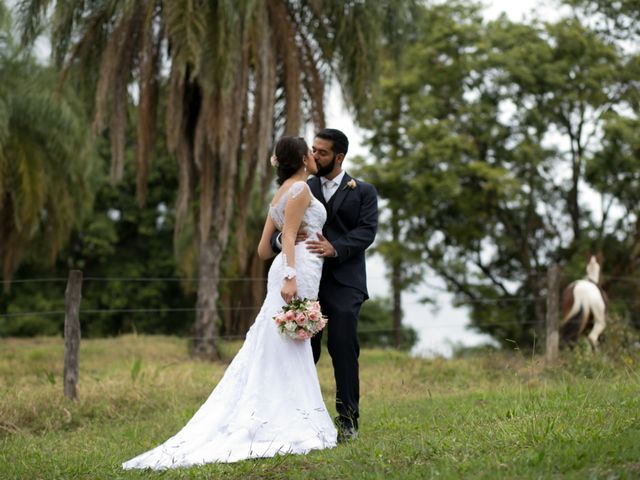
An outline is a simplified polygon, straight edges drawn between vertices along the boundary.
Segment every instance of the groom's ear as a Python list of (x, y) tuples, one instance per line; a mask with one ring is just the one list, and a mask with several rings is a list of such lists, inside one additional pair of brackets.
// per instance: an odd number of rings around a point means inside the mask
[(336, 155), (336, 161), (341, 165), (345, 157), (345, 155), (344, 153), (340, 153)]

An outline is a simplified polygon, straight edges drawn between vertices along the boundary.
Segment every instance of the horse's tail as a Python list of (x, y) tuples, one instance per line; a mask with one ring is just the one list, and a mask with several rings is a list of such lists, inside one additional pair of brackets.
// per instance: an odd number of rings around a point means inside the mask
[(574, 293), (574, 288), (577, 282), (574, 282), (565, 288), (563, 295), (563, 300), (562, 304), (563, 310), (563, 318), (561, 324), (561, 337), (568, 342), (576, 342), (584, 327), (584, 321), (583, 317), (585, 309), (581, 298), (575, 298)]
[(574, 288), (577, 282), (573, 282), (564, 289), (562, 297), (562, 304), (563, 318), (561, 324), (562, 326), (567, 322), (573, 317), (577, 314), (581, 307), (581, 303), (575, 301), (574, 294)]

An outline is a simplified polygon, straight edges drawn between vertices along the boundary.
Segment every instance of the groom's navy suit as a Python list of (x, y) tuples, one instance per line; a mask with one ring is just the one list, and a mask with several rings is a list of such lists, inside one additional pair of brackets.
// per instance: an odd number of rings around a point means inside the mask
[[(324, 199), (320, 177), (311, 177), (308, 182), (313, 195), (324, 204), (327, 210), (327, 219), (323, 229), (323, 234), (337, 251), (337, 257), (325, 258), (319, 292), (319, 299), (323, 313), (328, 317), (327, 331), (329, 352), (332, 359), (336, 384), (336, 408), (339, 415), (338, 420), (343, 427), (358, 427), (359, 407), (359, 375), (358, 371), (359, 343), (357, 333), (357, 324), (361, 305), (368, 297), (366, 281), (365, 251), (373, 242), (376, 234), (378, 217), (377, 192), (372, 185), (356, 180), (354, 187), (348, 186), (352, 178), (345, 173), (340, 185), (328, 202)], [(322, 331), (311, 340), (315, 363), (320, 359)]]

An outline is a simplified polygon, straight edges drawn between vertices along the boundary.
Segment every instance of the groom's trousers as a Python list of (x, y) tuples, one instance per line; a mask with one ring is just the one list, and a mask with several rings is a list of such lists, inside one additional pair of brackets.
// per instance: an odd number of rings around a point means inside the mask
[[(320, 283), (319, 298), (323, 314), (328, 317), (326, 332), (329, 353), (333, 364), (336, 386), (336, 409), (338, 413), (338, 421), (341, 427), (351, 427), (358, 428), (359, 406), (359, 368), (358, 359), (360, 350), (357, 329), (358, 318), (361, 306), (365, 298), (364, 293), (357, 289), (338, 283), (329, 272), (325, 272)], [(314, 357), (314, 362), (318, 362), (321, 352), (322, 331), (311, 340)]]

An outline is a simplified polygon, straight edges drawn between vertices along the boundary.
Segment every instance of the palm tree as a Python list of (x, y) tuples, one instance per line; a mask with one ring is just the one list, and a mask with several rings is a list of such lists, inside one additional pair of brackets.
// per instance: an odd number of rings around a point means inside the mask
[(176, 206), (176, 239), (190, 231), (197, 250), (198, 292), (194, 353), (203, 358), (216, 359), (218, 277), (233, 218), (244, 218), (256, 179), (265, 178), (268, 153), (277, 134), (298, 134), (306, 121), (311, 120), (318, 128), (324, 124), (324, 84), (333, 73), (340, 81), (346, 97), (358, 109), (367, 97), (369, 83), (374, 76), (383, 20), (410, 0), (379, 1), (373, 0), (195, 0), (80, 1), (22, 0), (19, 5), (25, 41), (32, 41), (38, 34), (47, 11), (51, 11), (51, 26), (54, 60), (63, 69), (80, 72), (89, 83), (95, 82), (94, 125), (98, 132), (108, 123), (112, 154), (111, 180), (117, 183), (123, 172), (127, 102), (132, 83), (137, 82), (138, 122), (136, 158), (139, 202), (144, 202), (149, 155), (155, 128), (159, 83), (166, 81), (167, 105), (166, 127), (169, 151), (176, 157), (179, 167), (179, 187)]
[(93, 169), (95, 164), (90, 131), (82, 114), (84, 110), (65, 89), (55, 89), (57, 73), (38, 64), (27, 52), (19, 52), (12, 41), (8, 11), (0, 3), (0, 265), (6, 290), (15, 271), (26, 252), (46, 257), (53, 261), (74, 227), (91, 206)]

